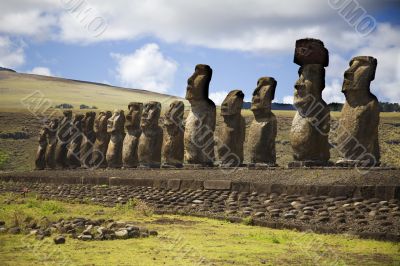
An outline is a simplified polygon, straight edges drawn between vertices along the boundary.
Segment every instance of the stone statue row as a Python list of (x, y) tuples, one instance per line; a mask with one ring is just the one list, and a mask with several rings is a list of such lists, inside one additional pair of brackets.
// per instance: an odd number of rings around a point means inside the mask
[[(93, 112), (88, 112), (84, 115), (77, 114), (73, 116), (71, 111), (65, 111), (62, 119), (53, 119), (40, 131), (39, 146), (36, 158), (36, 169), (89, 167), (130, 168), (140, 167), (153, 168), (166, 167), (182, 167), (184, 162), (188, 165), (203, 166), (214, 166), (215, 161), (214, 147), (216, 146), (221, 166), (234, 167), (243, 165), (243, 147), (245, 140), (245, 121), (241, 114), (244, 95), (241, 90), (234, 90), (229, 93), (221, 105), (221, 115), (223, 119), (219, 137), (214, 137), (216, 122), (216, 106), (209, 98), (209, 86), (212, 76), (212, 69), (207, 65), (197, 65), (194, 74), (189, 78), (185, 98), (189, 101), (191, 108), (184, 124), (184, 104), (181, 100), (172, 102), (164, 117), (164, 130), (159, 124), (161, 103), (157, 102), (142, 103), (134, 102), (129, 104), (127, 114), (120, 110), (100, 112), (98, 116)], [(325, 68), (329, 63), (328, 51), (322, 41), (314, 39), (301, 39), (296, 42), (294, 62), (299, 65), (299, 79), (295, 82), (294, 103), (297, 110), (291, 128), (290, 135), (294, 161), (289, 163), (289, 167), (318, 166), (333, 165), (330, 161), (330, 149), (332, 145), (339, 150), (342, 158), (336, 163), (341, 166), (378, 166), (380, 157), (378, 140), (379, 108), (377, 99), (370, 91), (370, 83), (374, 78), (377, 62), (375, 58), (367, 56), (359, 56), (352, 59), (349, 68), (344, 75), (343, 92), (346, 98), (337, 132), (337, 142), (334, 146), (328, 139), (330, 128), (330, 112), (326, 103), (322, 98), (322, 91), (325, 87)], [(249, 165), (276, 166), (275, 140), (277, 133), (277, 120), (271, 109), (277, 83), (273, 77), (262, 77), (258, 81), (252, 97), (251, 110), (255, 116), (249, 128), (248, 141)]]

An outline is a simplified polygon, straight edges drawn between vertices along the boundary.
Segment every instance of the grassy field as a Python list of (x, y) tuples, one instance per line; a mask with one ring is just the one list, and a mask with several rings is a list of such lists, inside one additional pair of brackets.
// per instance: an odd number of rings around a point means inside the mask
[[(22, 221), (28, 217), (38, 221), (44, 216), (53, 221), (60, 218), (81, 217), (96, 219), (100, 218), (134, 222), (137, 226), (144, 226), (150, 230), (157, 230), (159, 235), (155, 237), (136, 239), (86, 242), (68, 238), (65, 245), (54, 245), (51, 237), (40, 241), (31, 236), (22, 234), (18, 235), (0, 234), (0, 265), (400, 265), (400, 245), (395, 243), (366, 240), (362, 240), (350, 235), (322, 235), (285, 230), (276, 230), (226, 222), (211, 219), (172, 215), (155, 215), (148, 211), (144, 212), (143, 205), (134, 209), (121, 206), (110, 208), (87, 204), (74, 204), (55, 201), (41, 201), (31, 194), (26, 198), (13, 194), (4, 195), (0, 196), (0, 202), (12, 201), (8, 204), (0, 204), (0, 220), (5, 221), (7, 225)], [(94, 215), (100, 209), (105, 212), (101, 215)]]

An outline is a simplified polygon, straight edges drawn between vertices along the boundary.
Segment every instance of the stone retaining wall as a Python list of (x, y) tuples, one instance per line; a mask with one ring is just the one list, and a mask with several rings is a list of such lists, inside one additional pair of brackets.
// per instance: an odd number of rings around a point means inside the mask
[(378, 171), (372, 171), (363, 175), (353, 170), (340, 170), (304, 169), (292, 170), (288, 169), (258, 170), (243, 169), (228, 174), (220, 169), (142, 170), (68, 170), (46, 171), (16, 172), (6, 172), (0, 173), (0, 180), (5, 181), (62, 184), (80, 184), (122, 186), (142, 186), (163, 189), (182, 190), (186, 189), (199, 190), (225, 190), (241, 192), (274, 193), (281, 193), (304, 195), (313, 195), (317, 196), (324, 195), (334, 197), (343, 196), (350, 197), (379, 198), (383, 200), (400, 199), (400, 170), (389, 169)]

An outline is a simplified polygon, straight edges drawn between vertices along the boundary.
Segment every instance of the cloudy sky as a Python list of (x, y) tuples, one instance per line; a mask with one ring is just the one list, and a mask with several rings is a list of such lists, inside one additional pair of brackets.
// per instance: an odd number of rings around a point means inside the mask
[(180, 96), (184, 96), (187, 79), (198, 63), (210, 64), (214, 71), (210, 89), (211, 98), (219, 104), (231, 89), (242, 89), (249, 101), (259, 76), (273, 76), (277, 81), (276, 102), (291, 102), (298, 66), (293, 63), (295, 39), (309, 37), (321, 39), (330, 52), (330, 63), (326, 70), (326, 87), (323, 95), (327, 102), (344, 101), (341, 91), (343, 73), (352, 57), (358, 55), (369, 55), (378, 58), (378, 66), (375, 80), (371, 85), (372, 91), (381, 101), (400, 102), (400, 0), (312, 0), (294, 1), (272, 0), (205, 0), (199, 1), (177, 0), (5, 0), (0, 2), (0, 66), (12, 68), (20, 72), (48, 75), (106, 83), (123, 87), (143, 89)]

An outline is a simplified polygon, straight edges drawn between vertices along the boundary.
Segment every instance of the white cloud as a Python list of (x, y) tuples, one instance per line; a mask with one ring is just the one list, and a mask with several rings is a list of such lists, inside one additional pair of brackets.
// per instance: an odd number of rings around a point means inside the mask
[(25, 63), (25, 57), (23, 45), (21, 42), (17, 44), (12, 42), (10, 38), (4, 36), (0, 36), (0, 66), (3, 67), (10, 68), (14, 68), (20, 66)]
[(286, 95), (288, 96), (284, 96), (282, 101), (284, 102), (282, 103), (289, 104), (293, 104), (294, 98), (294, 96), (290, 95)]
[(31, 74), (32, 74), (48, 76), (53, 76), (53, 74), (52, 74), (50, 69), (45, 67), (35, 67), (31, 70), (27, 72)]
[(56, 25), (56, 16), (49, 14), (44, 14), (37, 10), (30, 10), (25, 12), (19, 12), (4, 14), (0, 17), (0, 32), (7, 34), (22, 35), (26, 35), (34, 37), (36, 39), (43, 39), (48, 38), (51, 34), (51, 27)]
[(161, 52), (158, 45), (153, 43), (151, 43), (142, 47), (131, 54), (124, 55), (120, 54), (110, 54), (118, 63), (116, 70), (117, 74), (117, 79), (121, 82), (123, 86), (163, 93), (167, 92), (172, 85), (174, 80), (174, 76), (177, 69), (178, 64), (172, 59), (165, 57)]
[(217, 105), (221, 105), (224, 100), (226, 97), (228, 93), (227, 91), (219, 91), (215, 92), (211, 92), (209, 95), (209, 98)]
[[(221, 0), (217, 1), (209, 0), (190, 2), (183, 0), (153, 0), (149, 1), (135, 0), (109, 0), (85, 1), (21, 0), (17, 1), (2, 1), (0, 12), (0, 32), (11, 34), (30, 35), (42, 35), (50, 31), (49, 38), (80, 44), (108, 40), (124, 40), (138, 38), (145, 36), (152, 36), (167, 42), (176, 42), (213, 48), (255, 52), (292, 52), (294, 41), (299, 38), (308, 37), (322, 38), (328, 45), (328, 49), (332, 46), (347, 50), (362, 45), (363, 41), (354, 31), (326, 1), (312, 0), (295, 1), (289, 5), (279, 0), (255, 0), (239, 1)], [(89, 22), (97, 17), (106, 22), (108, 26), (102, 35), (96, 37), (86, 30)], [(362, 6), (367, 10), (372, 10), (380, 6), (373, 1), (363, 1)], [(79, 12), (74, 12), (71, 6), (77, 2), (82, 2)]]
[(338, 79), (333, 79), (331, 83), (326, 85), (326, 86), (322, 93), (323, 99), (328, 103), (336, 102), (339, 103), (343, 103), (345, 100), (344, 94), (341, 92), (342, 88), (342, 82)]

